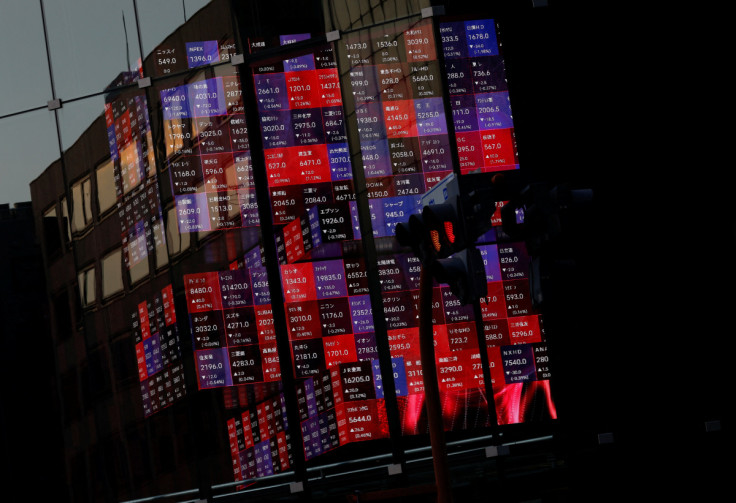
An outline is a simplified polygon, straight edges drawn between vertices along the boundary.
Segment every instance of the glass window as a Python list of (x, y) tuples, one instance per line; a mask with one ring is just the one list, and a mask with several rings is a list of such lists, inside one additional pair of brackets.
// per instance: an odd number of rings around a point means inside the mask
[(130, 279), (131, 283), (135, 283), (140, 280), (147, 276), (149, 272), (149, 264), (147, 258), (139, 261), (129, 268)]
[[(44, 109), (4, 118), (0, 121), (0, 157), (2, 164), (0, 171), (0, 200), (4, 203), (31, 201), (30, 184), (59, 157), (59, 147), (54, 113)], [(15, 96), (8, 93), (6, 82), (19, 79), (18, 74), (14, 71), (16, 67), (2, 67), (3, 71), (0, 77), (0, 87), (2, 94), (1, 103), (15, 102)], [(0, 18), (4, 17), (5, 2), (0, 9)], [(47, 96), (41, 104), (46, 105)], [(3, 37), (0, 32), (0, 41)], [(4, 24), (0, 21), (0, 27)], [(0, 55), (0, 61), (4, 60)]]
[(155, 248), (156, 267), (159, 268), (168, 264), (168, 253), (164, 234), (163, 223), (159, 222), (153, 225), (153, 229)]
[(85, 225), (91, 222), (93, 218), (92, 207), (91, 203), (92, 197), (91, 180), (88, 178), (82, 182), (82, 192), (84, 204), (84, 213)]
[(91, 183), (88, 177), (72, 186), (73, 209), (72, 216), (72, 229), (76, 232), (82, 230), (92, 221), (91, 202)]
[(61, 202), (62, 212), (62, 216), (63, 220), (62, 224), (66, 229), (66, 242), (69, 242), (71, 239), (71, 224), (68, 210), (68, 206), (66, 198), (62, 198)]
[(114, 177), (113, 160), (110, 159), (97, 168), (96, 174), (97, 198), (99, 213), (103, 213), (115, 205), (117, 198)]
[(109, 85), (119, 85), (126, 82), (124, 72), (128, 72), (135, 67), (140, 57), (138, 49), (135, 14), (133, 1), (107, 0), (83, 1), (43, 0), (53, 74), (57, 93), (60, 98), (66, 100), (101, 91)]
[(93, 266), (82, 271), (78, 274), (78, 278), (81, 306), (86, 307), (92, 305), (96, 300), (96, 295), (95, 268)]
[(112, 295), (123, 290), (122, 271), (122, 253), (121, 249), (117, 249), (103, 258), (102, 261), (102, 294), (103, 298), (107, 298)]

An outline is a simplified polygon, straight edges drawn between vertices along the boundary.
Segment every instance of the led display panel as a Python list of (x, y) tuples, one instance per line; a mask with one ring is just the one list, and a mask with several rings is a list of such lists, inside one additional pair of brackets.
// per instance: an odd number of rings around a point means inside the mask
[[(432, 20), (426, 19), (386, 24), (346, 35), (341, 42), (342, 63), (348, 68), (354, 103), (363, 168), (366, 181), (374, 239), (393, 239), (396, 225), (421, 210), (421, 196), (453, 171), (453, 167), (442, 83), (442, 69), (438, 57)], [(462, 307), (446, 285), (434, 285), (433, 301), (435, 352), (445, 426), (449, 431), (488, 426), (490, 420), (472, 307)], [(423, 411), (424, 391), (418, 336), (419, 259), (407, 253), (379, 257), (378, 269), (395, 386), (400, 409), (402, 431), (405, 435), (427, 432), (426, 416)]]
[(143, 407), (144, 417), (150, 416), (184, 397), (186, 393), (184, 370), (172, 287), (170, 283), (147, 300), (142, 300), (131, 314), (131, 326), (133, 333)]
[[(153, 142), (148, 111), (148, 103), (144, 92), (137, 91), (133, 92), (120, 91), (108, 93), (105, 98), (105, 117), (109, 150), (113, 165), (118, 214), (120, 219), (124, 262), (128, 269), (145, 260), (159, 247), (165, 247), (165, 235), (157, 182), (157, 176)], [(117, 87), (134, 82), (140, 76), (138, 72), (124, 72), (109, 87)]]
[(518, 169), (518, 157), (503, 58), (499, 50), (495, 24), (492, 19), (440, 23), (440, 33), (450, 102), (452, 110), (461, 174), (473, 171), (489, 172)]
[[(386, 333), (377, 333), (361, 239), (361, 233), (339, 76), (332, 45), (274, 63), (254, 64), (252, 69), (272, 220), (286, 317), (285, 322), (297, 385), (301, 434), (305, 460), (350, 442), (388, 437), (388, 425), (376, 337), (387, 337), (403, 434), (427, 432), (418, 331), (419, 259), (407, 253), (379, 256), (377, 265)], [(450, 134), (456, 135), (461, 172), (518, 169), (514, 132), (504, 72), (493, 20), (442, 23), (442, 44), (436, 44), (432, 20), (392, 23), (347, 34), (338, 42), (353, 102), (373, 240), (393, 240), (395, 226), (421, 209), (421, 196), (453, 170)], [(432, 307), (436, 364), (446, 430), (463, 430), (491, 425), (493, 405), (499, 425), (557, 417), (549, 386), (548, 353), (542, 320), (530, 301), (528, 259), (523, 244), (508, 242), (494, 228), (478, 242), (485, 263), (488, 293), (480, 302), (481, 321), (475, 319), (473, 306), (463, 306), (446, 285), (434, 284)], [(258, 245), (229, 270), (185, 275), (186, 296), (200, 389), (278, 382), (279, 371), (269, 289)], [(247, 154), (247, 133), (239, 147), (218, 140), (224, 133), (190, 134), (173, 132), (197, 129), (198, 118), (228, 120), (244, 111), (219, 105), (225, 77), (215, 77), (161, 91), (165, 122), (172, 142), (167, 151), (171, 178), (183, 231), (224, 229), (259, 225), (249, 161), (243, 178), (224, 176), (235, 184), (221, 187), (207, 181), (206, 156), (223, 155), (217, 177), (234, 165), (236, 152)], [(249, 403), (227, 422), (234, 472), (237, 480), (252, 479), (287, 469), (294, 454), (287, 450), (288, 426), (281, 396), (271, 395)], [(240, 214), (224, 225), (210, 207), (187, 200), (208, 200), (226, 189), (238, 193)], [(249, 39), (250, 53), (310, 39), (308, 34), (286, 35), (274, 41)], [(488, 355), (491, 381), (486, 387), (481, 351)], [(493, 390), (494, 401), (490, 403), (485, 389)]]
[(283, 393), (278, 393), (231, 417), (227, 421), (228, 436), (235, 480), (251, 480), (288, 470), (293, 465), (293, 454), (290, 449), (290, 436), (286, 411), (285, 401)]
[(265, 268), (259, 264), (252, 267), (216, 272), (195, 273), (184, 276), (186, 298), (197, 371), (199, 389), (279, 381), (280, 375), (270, 298)]
[[(387, 437), (388, 429), (380, 376), (376, 378), (378, 363), (372, 310), (369, 297), (365, 264), (359, 244), (360, 233), (339, 78), (333, 47), (329, 45), (279, 62), (253, 66), (253, 73), (271, 206), (283, 294), (287, 328), (300, 406), (301, 432), (307, 460), (348, 442)], [(252, 53), (309, 39), (308, 34), (285, 35), (274, 41), (249, 40)]]
[(374, 237), (393, 237), (395, 226), (420, 209), (420, 196), (453, 170), (445, 113), (439, 63), (437, 57), (431, 20), (416, 22), (392, 23), (346, 35), (340, 42), (345, 61), (340, 62), (348, 70), (354, 101), (362, 161), (371, 211)]
[[(483, 334), (489, 361), (491, 381), (498, 424), (511, 424), (558, 417), (550, 389), (549, 358), (542, 318), (532, 305), (529, 278), (529, 258), (523, 243), (510, 242), (500, 229), (501, 219), (498, 211), (493, 218), (494, 230), (481, 237), (479, 246), (486, 268), (487, 296), (481, 300)], [(439, 28), (456, 140), (461, 174), (473, 171), (490, 172), (518, 169), (518, 157), (504, 65), (499, 44), (496, 24), (493, 19), (441, 22)], [(453, 344), (464, 344), (466, 335), (461, 329), (471, 331), (475, 341), (475, 329), (469, 326), (456, 325), (449, 338)]]
[[(337, 203), (348, 203), (352, 195), (352, 174), (348, 151), (338, 74), (332, 48), (328, 45), (316, 53), (297, 57), (282, 62), (254, 67), (254, 81), (257, 97), (260, 126), (263, 142), (273, 220), (276, 225), (286, 225), (302, 218), (317, 205), (338, 204), (341, 218), (348, 220), (344, 206)], [(307, 34), (280, 37), (272, 43), (260, 40), (250, 40), (250, 46), (253, 54), (277, 44), (286, 45), (310, 38)], [(341, 239), (353, 239), (352, 235)], [(332, 241), (340, 240), (333, 236)]]
[[(176, 208), (179, 233), (232, 229), (243, 227), (258, 227), (259, 220), (253, 183), (250, 153), (241, 87), (236, 67), (219, 67), (216, 74), (207, 66), (192, 81), (160, 90), (167, 166)], [(203, 50), (210, 46), (204, 43)]]

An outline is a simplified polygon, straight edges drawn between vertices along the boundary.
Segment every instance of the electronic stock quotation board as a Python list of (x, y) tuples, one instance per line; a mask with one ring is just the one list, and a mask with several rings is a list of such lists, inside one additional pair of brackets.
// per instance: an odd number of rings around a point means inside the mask
[[(253, 78), (267, 176), (271, 218), (274, 225), (289, 343), (298, 385), (300, 429), (288, 428), (282, 394), (267, 395), (228, 420), (235, 478), (250, 479), (287, 469), (293, 457), (287, 448), (289, 431), (301, 432), (307, 460), (345, 443), (387, 437), (388, 429), (376, 337), (387, 337), (403, 434), (426, 433), (422, 373), (418, 342), (418, 259), (408, 254), (379, 255), (377, 264), (383, 302), (380, 315), (371, 304), (361, 239), (392, 239), (395, 226), (421, 209), (420, 197), (454, 169), (449, 134), (456, 136), (459, 174), (519, 169), (513, 123), (503, 63), (493, 19), (443, 22), (436, 28), (431, 20), (389, 24), (348, 34), (332, 44), (278, 63), (253, 67), (252, 75), (225, 74), (161, 90), (167, 161), (180, 232), (238, 229), (253, 236), (250, 249), (228, 269), (185, 275), (186, 302), (200, 389), (229, 387), (235, 390), (259, 383), (278, 383), (280, 372), (269, 287), (259, 240), (259, 222), (240, 78)], [(507, 242), (495, 228), (478, 241), (486, 268), (488, 295), (481, 300), (482, 323), (475, 323), (472, 306), (462, 306), (445, 285), (433, 285), (433, 314), (436, 362), (446, 430), (457, 430), (557, 417), (549, 386), (548, 355), (542, 320), (531, 304), (528, 277), (528, 259), (523, 243)], [(345, 111), (354, 111), (372, 230), (360, 229)], [(308, 33), (248, 41), (251, 52), (308, 39)], [(214, 42), (200, 42), (190, 65), (207, 64), (200, 53), (222, 56), (223, 50)], [(486, 396), (480, 350), (488, 353), (493, 401)], [(377, 334), (374, 316), (382, 316), (385, 330)], [(479, 348), (478, 326), (486, 346)], [(349, 73), (342, 83), (338, 67)]]

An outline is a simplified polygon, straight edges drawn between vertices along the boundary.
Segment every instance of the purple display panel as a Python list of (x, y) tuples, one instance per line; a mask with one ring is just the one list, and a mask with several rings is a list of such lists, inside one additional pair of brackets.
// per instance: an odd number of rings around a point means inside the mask
[(186, 50), (188, 67), (193, 68), (216, 63), (220, 61), (220, 53), (217, 41), (204, 41), (200, 42), (190, 42), (186, 43)]
[[(284, 61), (284, 71), (289, 72), (309, 70), (314, 70), (315, 68), (314, 56), (310, 54), (308, 55), (301, 56)], [(281, 45), (286, 45), (301, 41), (307, 40), (311, 37), (310, 34), (297, 34), (293, 35), (284, 35), (280, 36), (280, 41)]]
[(453, 113), (453, 125), (456, 131), (461, 174), (476, 170), (487, 172), (518, 169), (518, 163), (513, 121), (509, 101), (503, 60), (499, 51), (494, 20), (489, 19), (446, 23), (440, 25), (443, 52), (445, 56), (445, 70), (451, 99), (450, 103)]
[(447, 123), (444, 111), (444, 103), (442, 98), (428, 98), (426, 99), (418, 99), (414, 100), (415, 113), (418, 136), (443, 135), (447, 135)]
[(313, 265), (315, 285), (317, 290), (317, 299), (325, 299), (337, 297), (347, 297), (347, 290), (344, 265), (342, 260), (330, 260), (328, 261), (314, 262)]
[(180, 232), (190, 232), (210, 230), (210, 219), (206, 193), (194, 193), (184, 196), (175, 196), (177, 212), (177, 218)]
[(203, 389), (227, 386), (233, 385), (227, 348), (219, 348), (217, 349), (211, 349), (195, 351), (195, 359), (197, 367), (197, 373), (199, 389)]
[(214, 78), (192, 83), (188, 85), (189, 100), (190, 108), (195, 117), (210, 117), (220, 115), (224, 115), (227, 111), (225, 96), (223, 85), (222, 78)]
[(374, 332), (373, 317), (373, 312), (371, 306), (369, 295), (358, 295), (350, 297), (351, 314), (353, 325), (353, 332), (357, 334), (365, 332)]
[(187, 86), (178, 86), (173, 88), (162, 90), (160, 94), (162, 106), (163, 121), (189, 118), (193, 116), (190, 105), (189, 94)]
[(350, 180), (352, 177), (352, 166), (350, 162), (349, 153), (347, 143), (338, 143), (336, 144), (328, 145), (328, 156), (332, 180), (336, 181), (345, 180)]
[(247, 306), (252, 306), (253, 302), (251, 280), (248, 270), (237, 269), (219, 273), (219, 283), (221, 292), (223, 309)]
[(536, 379), (536, 375), (534, 349), (532, 345), (522, 344), (524, 345), (505, 346), (501, 348), (501, 353), (506, 384), (531, 381)]
[(257, 74), (254, 75), (254, 81), (257, 97), (259, 112), (266, 112), (278, 110), (285, 110), (289, 108), (289, 104), (288, 95), (286, 91), (286, 83), (284, 73), (270, 73), (265, 75)]
[(472, 58), (484, 56), (493, 56), (498, 55), (498, 49), (494, 22), (489, 18), (484, 20), (465, 21), (465, 33), (468, 50), (468, 57)]

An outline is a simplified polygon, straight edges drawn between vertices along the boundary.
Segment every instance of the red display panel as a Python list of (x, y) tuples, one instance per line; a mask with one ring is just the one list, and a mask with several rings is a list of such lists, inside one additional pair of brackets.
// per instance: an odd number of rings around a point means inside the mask
[(148, 299), (141, 301), (131, 316), (131, 321), (141, 392), (144, 416), (148, 417), (178, 401), (186, 394), (184, 367), (182, 360), (179, 333), (177, 328), (172, 286), (168, 285)]
[(184, 281), (192, 340), (198, 373), (198, 384), (200, 389), (256, 383), (278, 381), (280, 371), (275, 350), (275, 342), (267, 283), (262, 279), (266, 274), (262, 267), (249, 269), (232, 269), (225, 271), (184, 275)]
[[(338, 74), (331, 46), (326, 46), (314, 54), (309, 54), (275, 65), (265, 65), (254, 68), (254, 81), (258, 102), (261, 133), (263, 140), (267, 174), (272, 204), (272, 216), (275, 224), (284, 225), (302, 219), (314, 204), (330, 204), (344, 199), (342, 186), (353, 177), (349, 159)], [(278, 41), (268, 42), (257, 40), (250, 40), (251, 51), (256, 52), (275, 45), (285, 45), (308, 38), (308, 35), (282, 36)], [(298, 260), (302, 255), (289, 256), (289, 263)]]
[[(110, 92), (105, 97), (105, 118), (110, 155), (112, 160), (119, 218), (121, 223), (121, 237), (125, 266), (130, 268), (143, 261), (157, 248), (166, 246), (163, 228), (161, 204), (159, 198), (154, 150), (146, 96), (142, 91), (134, 92)], [(134, 82), (141, 75), (137, 72), (123, 72), (114, 83), (118, 86)]]

